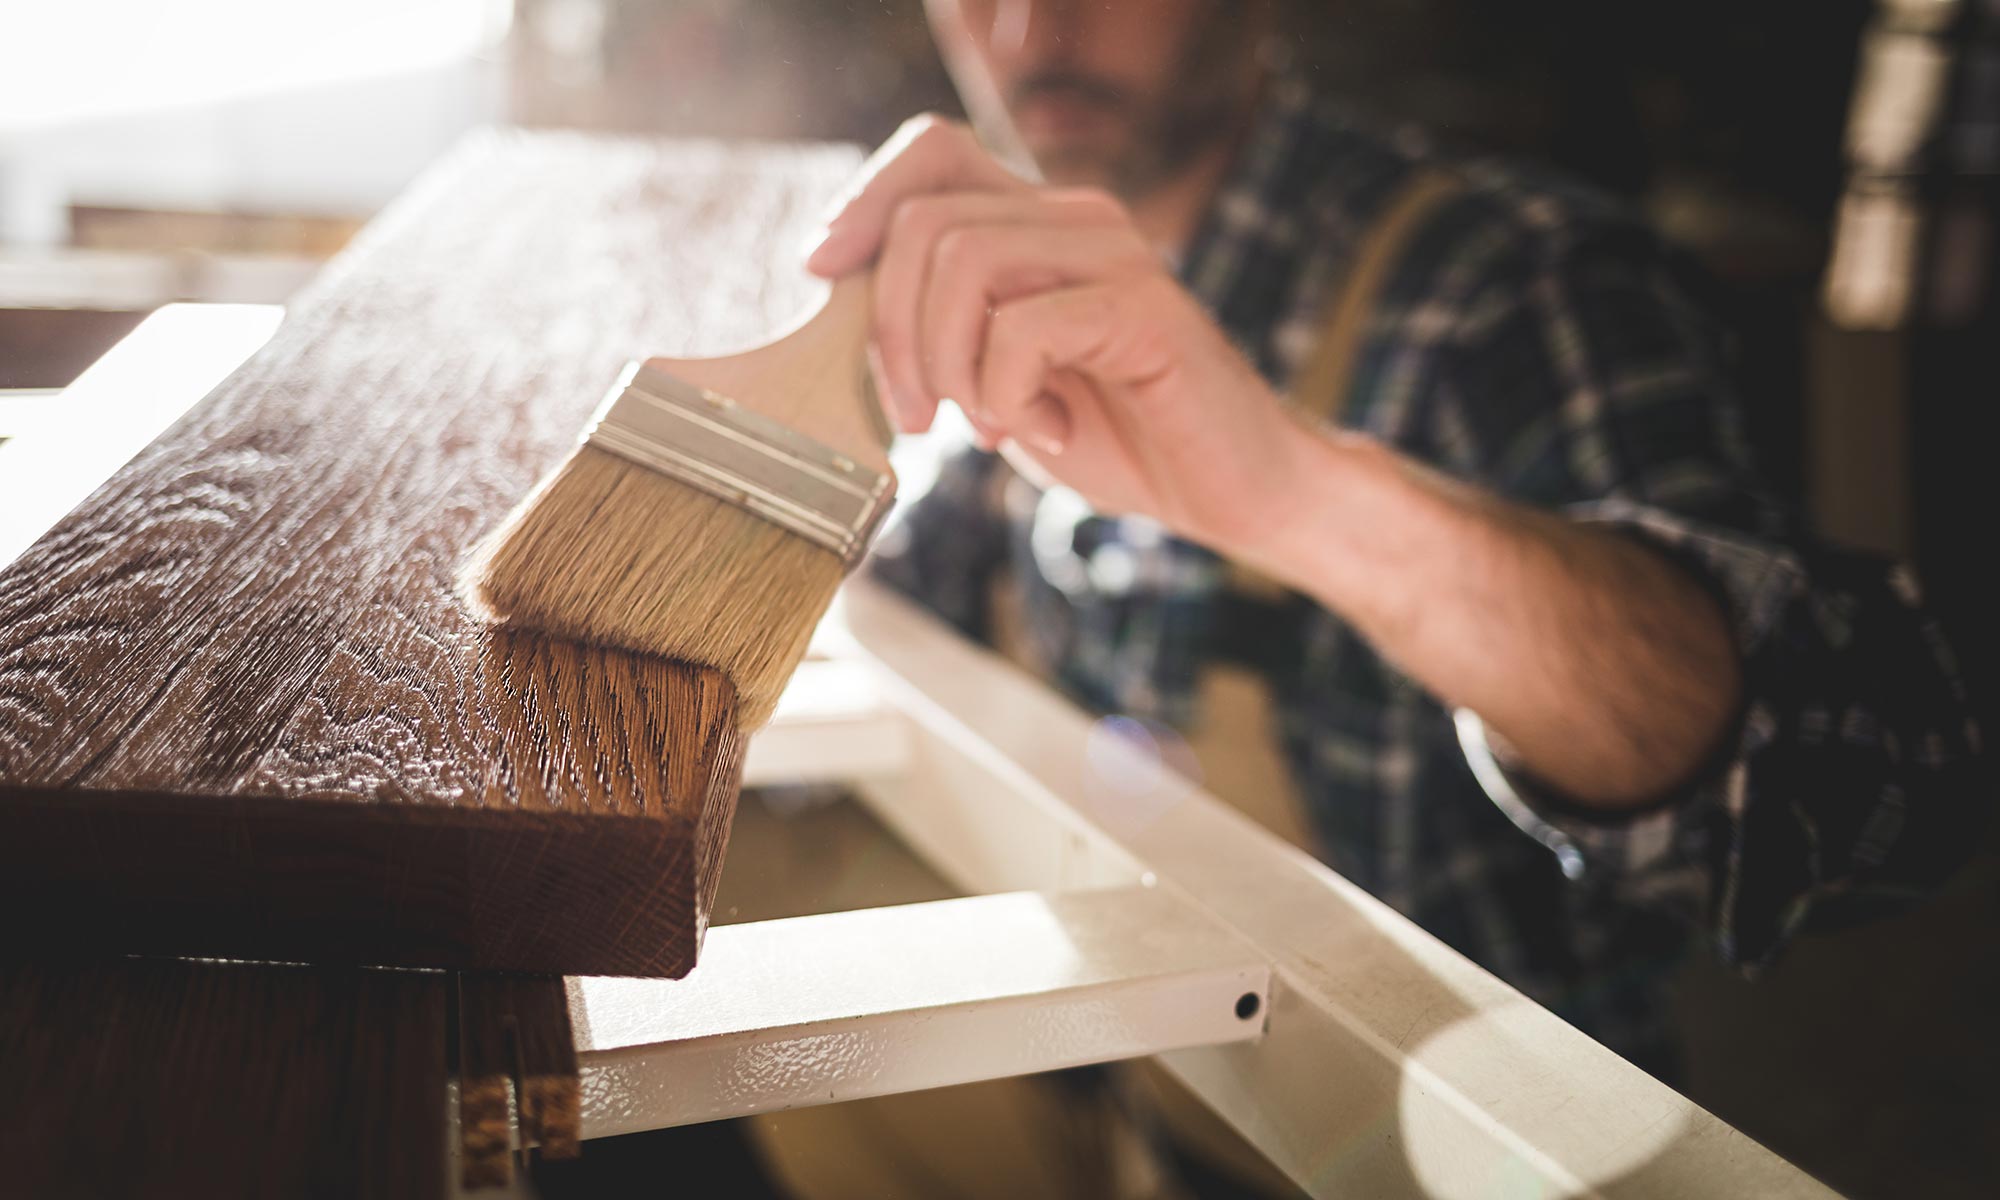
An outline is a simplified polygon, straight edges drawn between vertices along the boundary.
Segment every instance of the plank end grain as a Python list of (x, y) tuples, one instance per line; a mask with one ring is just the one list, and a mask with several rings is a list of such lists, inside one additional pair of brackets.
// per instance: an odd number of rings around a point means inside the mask
[(463, 555), (564, 454), (622, 363), (657, 352), (695, 356), (755, 343), (812, 303), (815, 286), (785, 256), (858, 160), (851, 148), (599, 141), (564, 134), (481, 136), (392, 206), (299, 300), (267, 346), (0, 574), (0, 904), (47, 914), (0, 932), (0, 955), (25, 938), (129, 952), (585, 974), (680, 976), (692, 967), (717, 882), (744, 755), (729, 681), (710, 670), (478, 624), (451, 588)]

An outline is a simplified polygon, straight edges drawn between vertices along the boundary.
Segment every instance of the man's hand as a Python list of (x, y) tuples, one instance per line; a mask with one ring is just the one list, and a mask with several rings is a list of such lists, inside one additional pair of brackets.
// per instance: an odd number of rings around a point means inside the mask
[(873, 354), (878, 383), (900, 428), (913, 432), (929, 427), (940, 400), (953, 399), (972, 422), (981, 442), (1076, 490), (1101, 511), (1143, 514), (1228, 554), (1251, 557), (1297, 504), (1294, 473), (1303, 466), (1305, 433), (1211, 319), (1174, 280), (1118, 201), (1099, 191), (1043, 188), (1024, 182), (987, 155), (964, 126), (933, 117), (913, 119), (873, 157), (806, 264), (816, 273), (833, 278), (876, 262)]
[(1693, 577), (1650, 547), (1514, 503), (1442, 476), (1363, 436), (1322, 435), (1293, 420), (1247, 362), (1172, 278), (1119, 203), (1097, 192), (1035, 188), (990, 159), (960, 125), (920, 117), (875, 155), (806, 265), (834, 277), (876, 262), (875, 371), (903, 429), (927, 428), (941, 398), (958, 402), (986, 444), (1080, 493), (1101, 511), (1141, 513), (1302, 590), (1341, 615), (1399, 667), (1446, 701), (1478, 712), (1537, 776), (1585, 802), (1613, 808), (1646, 801), (1689, 776), (1726, 734), (1741, 680), (1725, 615)]

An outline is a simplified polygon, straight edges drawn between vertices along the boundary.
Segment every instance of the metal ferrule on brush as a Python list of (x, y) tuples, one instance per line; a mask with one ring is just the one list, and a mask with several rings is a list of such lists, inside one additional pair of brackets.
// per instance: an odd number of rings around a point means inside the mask
[(584, 443), (653, 470), (763, 518), (834, 553), (849, 569), (860, 560), (893, 500), (892, 479), (770, 419), (742, 408), (732, 400), (635, 361), (626, 367), (584, 438)]

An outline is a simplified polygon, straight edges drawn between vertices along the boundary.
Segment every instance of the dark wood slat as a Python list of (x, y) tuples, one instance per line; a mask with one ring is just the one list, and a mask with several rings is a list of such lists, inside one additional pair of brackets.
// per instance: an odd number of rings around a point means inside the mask
[(445, 973), (166, 961), (112, 960), (10, 964), (0, 972), (0, 1193), (41, 1198), (140, 1196), (209, 1200), (271, 1196), (433, 1199), (445, 1193), (446, 982)]
[(574, 1158), (580, 1153), (580, 1080), (565, 981), (559, 976), (463, 974), (458, 978), (460, 1161), (460, 1184), (467, 1189), (505, 1185), (512, 1180), (514, 1166), (513, 1133), (509, 1107), (518, 1120), (521, 1144), (544, 1159)]
[(0, 955), (30, 940), (161, 953), (604, 974), (679, 975), (691, 967), (718, 874), (742, 760), (728, 682), (703, 669), (480, 627), (451, 592), (460, 557), (564, 453), (624, 360), (652, 353), (702, 355), (757, 342), (811, 298), (792, 249), (856, 158), (847, 148), (608, 143), (564, 136), (499, 135), (468, 144), (368, 229), (296, 306), (267, 347), (0, 575), (0, 902), (48, 914), (0, 932)]
[(581, 1152), (581, 1090), (575, 1038), (570, 1018), (566, 981), (559, 977), (512, 976), (508, 978), (514, 1019), (521, 1122), (525, 1136), (536, 1144), (538, 1157), (549, 1159), (574, 1158)]
[(460, 1186), (467, 1190), (505, 1186), (513, 1180), (512, 1111), (515, 1072), (508, 1043), (508, 1018), (503, 997), (493, 977), (466, 975), (458, 977), (458, 1067), (459, 1167)]

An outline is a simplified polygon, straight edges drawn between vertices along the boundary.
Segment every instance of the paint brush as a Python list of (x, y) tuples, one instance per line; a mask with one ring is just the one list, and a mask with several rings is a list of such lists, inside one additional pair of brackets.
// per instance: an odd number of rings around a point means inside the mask
[(627, 366), (575, 449), (482, 543), (461, 571), (460, 588), (475, 608), (493, 620), (715, 668), (734, 682), (742, 728), (765, 723), (841, 581), (860, 559), (893, 499), (895, 482), (885, 451), (891, 435), (870, 387), (864, 348), (870, 320), (870, 280), (855, 274), (833, 284), (825, 304), (804, 322), (764, 347), (713, 359), (651, 359)]

